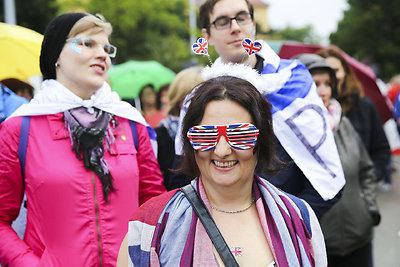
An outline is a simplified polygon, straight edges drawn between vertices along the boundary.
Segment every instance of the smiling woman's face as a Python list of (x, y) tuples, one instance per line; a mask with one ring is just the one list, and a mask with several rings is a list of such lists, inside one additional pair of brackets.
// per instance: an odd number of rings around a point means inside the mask
[[(224, 136), (221, 136), (215, 148), (208, 151), (195, 151), (195, 158), (201, 174), (203, 183), (210, 186), (217, 187), (225, 187), (241, 185), (248, 183), (252, 183), (255, 169), (257, 162), (257, 158), (254, 152), (254, 148), (242, 150), (231, 147)], [(229, 100), (223, 100), (221, 101), (212, 101), (207, 104), (203, 117), (199, 125), (228, 125), (238, 123), (253, 123), (250, 113), (236, 102)]]
[(93, 34), (93, 30), (88, 30), (78, 34), (70, 39), (81, 38), (87, 38), (91, 39), (94, 46), (90, 48), (79, 44), (75, 44), (71, 42), (66, 42), (57, 61), (58, 66), (56, 70), (56, 76), (58, 81), (75, 94), (84, 99), (89, 99), (103, 84), (106, 80), (107, 76), (107, 72), (111, 64), (110, 56), (104, 51), (104, 45), (109, 44), (107, 32), (101, 31)]

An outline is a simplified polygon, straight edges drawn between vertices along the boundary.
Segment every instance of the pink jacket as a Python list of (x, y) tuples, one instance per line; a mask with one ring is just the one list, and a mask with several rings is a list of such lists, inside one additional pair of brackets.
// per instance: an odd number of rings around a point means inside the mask
[(10, 226), (13, 220), (17, 217), (24, 193), (24, 188), (18, 156), (18, 147), (21, 117), (14, 117), (0, 124), (0, 257), (2, 265), (19, 266), (115, 266), (120, 244), (128, 229), (129, 216), (143, 203), (154, 196), (166, 191), (162, 183), (162, 177), (152, 149), (146, 127), (138, 123), (139, 151), (136, 151), (129, 123), (126, 119), (116, 116), (119, 126), (112, 129), (116, 140), (109, 152), (105, 152), (104, 157), (107, 162), (114, 180), (113, 185), (117, 190), (109, 194), (109, 205), (104, 202), (101, 182), (95, 173), (84, 168), (83, 164), (72, 151), (68, 132), (62, 120), (63, 113), (53, 115), (32, 116), (26, 155), (25, 180), (25, 191), (27, 198), (27, 226), (24, 240), (21, 240)]

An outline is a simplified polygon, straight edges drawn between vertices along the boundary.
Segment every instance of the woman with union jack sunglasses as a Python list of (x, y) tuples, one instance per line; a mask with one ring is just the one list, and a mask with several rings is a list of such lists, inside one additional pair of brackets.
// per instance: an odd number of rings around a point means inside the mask
[[(182, 136), (184, 137), (182, 170), (193, 179), (191, 185), (202, 200), (236, 261), (239, 266), (327, 266), (324, 242), (316, 215), (307, 203), (280, 190), (255, 174), (261, 172), (272, 174), (278, 171), (276, 167), (280, 163), (274, 152), (272, 121), (269, 103), (250, 82), (240, 78), (229, 76), (220, 76), (201, 83), (190, 97), (190, 104), (183, 122)], [(223, 261), (215, 249), (211, 240), (182, 190), (168, 192), (144, 204), (131, 218), (128, 235), (121, 247), (119, 259), (129, 259), (134, 266), (222, 266), (232, 266)]]

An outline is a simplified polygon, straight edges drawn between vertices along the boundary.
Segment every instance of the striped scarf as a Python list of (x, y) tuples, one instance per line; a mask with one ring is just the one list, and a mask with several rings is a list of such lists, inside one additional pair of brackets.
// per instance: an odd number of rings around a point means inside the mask
[[(144, 205), (133, 215), (129, 224), (128, 245), (130, 261), (129, 266), (219, 266), (214, 255), (212, 243), (200, 221), (182, 192), (174, 190), (151, 200)], [(256, 176), (252, 190), (256, 200), (256, 205), (265, 235), (273, 254), (277, 266), (326, 266), (325, 248), (320, 228), (313, 212), (302, 200), (281, 191), (268, 182)], [(210, 206), (200, 179), (196, 179), (192, 183), (210, 211)], [(313, 231), (317, 231), (315, 238), (313, 240)], [(316, 250), (318, 255), (314, 255)]]

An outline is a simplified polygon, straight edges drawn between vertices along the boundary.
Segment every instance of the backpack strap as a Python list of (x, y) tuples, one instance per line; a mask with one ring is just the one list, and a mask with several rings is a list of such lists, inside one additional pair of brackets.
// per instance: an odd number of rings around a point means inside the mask
[(5, 93), (4, 88), (2, 83), (0, 83), (1, 90), (0, 93), (0, 123), (2, 123), (7, 117), (7, 115), (5, 109)]
[(137, 129), (137, 123), (134, 121), (129, 120), (130, 127), (131, 129), (134, 142), (135, 147), (138, 152), (139, 143)]
[(26, 154), (28, 142), (30, 123), (30, 116), (23, 116), (21, 122), (20, 134), (19, 138), (18, 157), (20, 162), (21, 170), (23, 181), (24, 187), (25, 185), (25, 166)]

